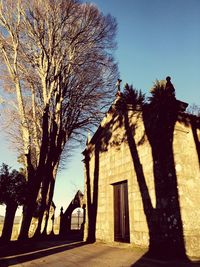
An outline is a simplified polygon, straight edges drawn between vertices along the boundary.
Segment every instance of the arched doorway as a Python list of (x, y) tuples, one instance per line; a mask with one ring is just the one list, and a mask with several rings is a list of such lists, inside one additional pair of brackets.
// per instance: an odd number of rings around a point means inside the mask
[(84, 212), (83, 208), (77, 207), (79, 208), (74, 209), (71, 216), (71, 225), (70, 229), (73, 230), (80, 230), (81, 228), (81, 226), (84, 221)]
[(79, 190), (69, 205), (65, 212), (63, 212), (63, 208), (61, 208), (60, 219), (60, 229), (59, 233), (60, 237), (67, 239), (77, 239), (81, 240), (83, 238), (83, 234), (85, 219), (85, 204), (83, 204), (83, 195), (81, 191)]

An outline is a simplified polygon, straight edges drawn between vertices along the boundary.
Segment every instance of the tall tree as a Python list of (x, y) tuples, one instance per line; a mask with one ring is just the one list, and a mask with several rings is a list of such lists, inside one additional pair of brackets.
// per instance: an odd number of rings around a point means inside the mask
[(23, 149), (21, 157), (25, 165), (30, 192), (23, 210), (23, 217), (20, 238), (27, 238), (32, 215), (39, 194), (41, 198), (40, 214), (37, 233), (40, 233), (43, 214), (45, 209), (49, 209), (53, 194), (56, 174), (61, 156), (66, 144), (73, 138), (77, 138), (89, 127), (99, 121), (102, 116), (102, 108), (110, 101), (118, 73), (112, 54), (115, 45), (116, 21), (110, 15), (104, 16), (93, 4), (83, 4), (75, 0), (52, 0), (40, 1), (31, 0), (25, 1), (1, 0), (0, 5), (0, 22), (1, 26), (0, 41), (0, 46), (4, 63), (17, 96), (21, 138)]

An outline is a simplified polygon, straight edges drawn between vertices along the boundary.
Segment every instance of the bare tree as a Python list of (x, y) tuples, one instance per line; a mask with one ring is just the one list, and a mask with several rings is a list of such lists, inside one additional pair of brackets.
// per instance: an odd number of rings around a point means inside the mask
[(49, 209), (53, 194), (56, 174), (65, 145), (73, 138), (77, 139), (88, 128), (98, 122), (102, 115), (102, 107), (109, 103), (113, 95), (114, 83), (117, 77), (117, 67), (112, 56), (112, 52), (116, 45), (114, 41), (116, 30), (116, 21), (109, 15), (105, 16), (92, 4), (82, 4), (78, 1), (70, 0), (22, 1), (2, 0), (0, 4), (0, 22), (1, 26), (0, 45), (4, 64), (7, 68), (12, 85), (15, 89), (17, 96), (21, 138), (23, 146), (22, 158), (27, 172), (27, 178), (30, 190), (23, 212), (23, 217), (20, 238), (27, 238), (31, 220), (39, 193), (41, 200), (39, 220), (37, 233), (40, 233), (43, 214), (45, 209)]

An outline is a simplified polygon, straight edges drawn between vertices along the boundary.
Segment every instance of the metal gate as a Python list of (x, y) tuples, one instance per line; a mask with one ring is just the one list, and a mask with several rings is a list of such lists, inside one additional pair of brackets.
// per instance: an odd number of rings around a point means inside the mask
[(81, 224), (83, 223), (84, 217), (83, 209), (79, 208), (78, 208), (74, 210), (71, 216), (71, 230), (80, 230), (81, 228)]

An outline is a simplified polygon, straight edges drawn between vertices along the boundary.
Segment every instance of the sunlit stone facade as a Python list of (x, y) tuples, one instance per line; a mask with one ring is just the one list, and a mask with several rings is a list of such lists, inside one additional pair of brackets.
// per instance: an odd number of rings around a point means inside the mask
[[(156, 196), (153, 164), (152, 149), (146, 133), (142, 115), (142, 112), (138, 109), (129, 108), (128, 114), (128, 120), (138, 157), (145, 180), (143, 184), (147, 187), (146, 191), (140, 188), (137, 177), (133, 157), (131, 153), (130, 144), (127, 140), (127, 130), (123, 116), (115, 110), (114, 104), (109, 111), (91, 140), (88, 141), (85, 151), (83, 153), (85, 157), (85, 198), (88, 210), (91, 204), (95, 204), (93, 208), (97, 207), (96, 212), (96, 239), (106, 242), (127, 242), (134, 246), (145, 247), (149, 247), (149, 229), (144, 209), (145, 194), (149, 195), (152, 208), (156, 208)], [(183, 236), (187, 255), (191, 257), (200, 257), (200, 168), (197, 150), (199, 148), (200, 136), (199, 126), (192, 129), (191, 124), (191, 119), (198, 122), (194, 125), (199, 125), (198, 117), (192, 116), (180, 111), (173, 133), (173, 145), (174, 165), (176, 174), (178, 193), (178, 200), (179, 204), (183, 230)], [(86, 212), (85, 239), (87, 238), (88, 232), (88, 216), (89, 212)], [(175, 219), (171, 221), (172, 226), (176, 223)], [(160, 199), (164, 206), (165, 199)], [(169, 179), (171, 175), (169, 171), (168, 175)], [(143, 190), (143, 197), (140, 191)], [(171, 199), (173, 205), (173, 195)], [(166, 218), (166, 220), (171, 220), (171, 218)]]

